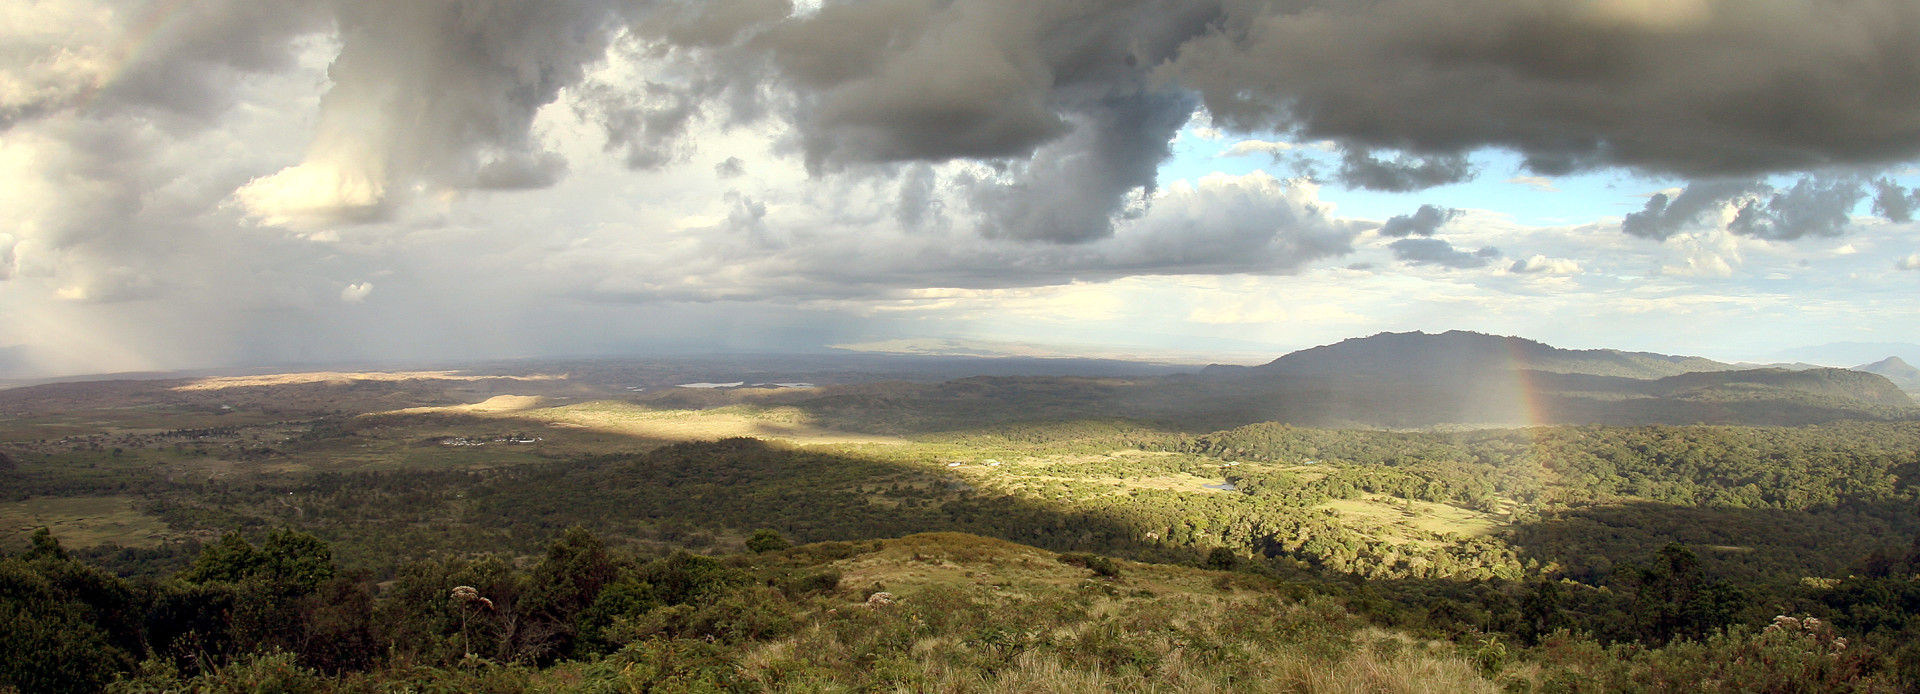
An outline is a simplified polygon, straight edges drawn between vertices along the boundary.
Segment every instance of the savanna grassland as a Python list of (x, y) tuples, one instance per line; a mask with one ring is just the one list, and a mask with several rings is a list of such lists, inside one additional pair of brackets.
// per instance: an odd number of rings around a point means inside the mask
[[(1014, 378), (794, 388), (691, 389), (427, 372), (396, 376), (339, 374), (0, 390), (0, 548), (0, 623), (19, 636), (0, 649), (0, 680), (24, 691), (1370, 691), (1894, 691), (1920, 686), (1919, 423), (1841, 421), (1809, 426), (1565, 426), (1443, 432), (1305, 428), (1222, 413), (1156, 419), (1114, 404), (1122, 380)], [(448, 597), (453, 586), (474, 587), (474, 600)]]

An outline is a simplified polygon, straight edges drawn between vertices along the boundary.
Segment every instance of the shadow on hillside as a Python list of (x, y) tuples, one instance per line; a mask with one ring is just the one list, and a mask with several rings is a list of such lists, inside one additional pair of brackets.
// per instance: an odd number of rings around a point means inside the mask
[(1148, 379), (1026, 378), (980, 377), (935, 384), (879, 384), (841, 388), (828, 395), (789, 403), (812, 416), (819, 425), (849, 431), (894, 435), (954, 432), (1010, 424), (1122, 418), (1169, 430), (1197, 435), (1269, 420), (1304, 426), (1419, 427), (1448, 423), (1525, 424), (1528, 418), (1510, 387), (1471, 385), (1464, 396), (1459, 383), (1447, 387), (1404, 384), (1343, 382), (1301, 377), (1263, 377), (1238, 380), (1182, 375)]
[(1563, 575), (1589, 583), (1603, 580), (1623, 561), (1638, 561), (1674, 541), (1693, 549), (1709, 575), (1793, 581), (1801, 577), (1840, 575), (1863, 556), (1878, 550), (1894, 550), (1903, 555), (1920, 530), (1920, 519), (1911, 505), (1894, 502), (1843, 505), (1802, 511), (1719, 507), (1689, 507), (1647, 502), (1631, 502), (1560, 512), (1540, 520), (1514, 526), (1507, 533), (1508, 541), (1527, 559), (1562, 567)]
[(1551, 424), (1654, 425), (1720, 424), (1791, 426), (1850, 420), (1895, 421), (1914, 419), (1916, 410), (1885, 407), (1834, 397), (1769, 390), (1735, 394), (1653, 395), (1633, 391), (1647, 383), (1597, 377), (1541, 379), (1530, 392), (1514, 379), (1456, 378), (1428, 382), (1276, 376), (1218, 377), (1179, 375), (1138, 380), (1023, 377), (979, 377), (934, 384), (877, 384), (842, 387), (827, 395), (786, 403), (812, 415), (821, 426), (856, 432), (893, 435), (948, 432), (1025, 422), (1120, 418), (1187, 433), (1205, 433), (1263, 421), (1315, 427), (1418, 428), (1441, 426), (1501, 427)]
[(1119, 519), (1061, 509), (1036, 502), (977, 490), (961, 475), (939, 469), (784, 446), (755, 439), (739, 439), (675, 444), (633, 457), (621, 457), (580, 464), (515, 468), (477, 488), (476, 510), (485, 516), (514, 519), (549, 529), (578, 523), (619, 533), (623, 522), (657, 528), (662, 523), (743, 531), (772, 527), (800, 542), (867, 539), (946, 530), (968, 532), (1061, 550), (1142, 549)]
[(975, 489), (966, 476), (926, 462), (895, 462), (744, 438), (664, 445), (647, 451), (486, 468), (412, 468), (378, 471), (263, 474), (243, 480), (175, 484), (150, 496), (149, 508), (178, 529), (213, 536), (228, 530), (290, 525), (328, 540), (344, 564), (380, 569), (434, 554), (539, 553), (561, 530), (578, 525), (638, 549), (681, 547), (719, 554), (738, 551), (740, 538), (757, 528), (771, 528), (798, 542), (887, 538), (922, 532), (961, 531), (1062, 551), (1087, 551), (1180, 562), (1197, 556), (1190, 550), (1157, 548), (1141, 541), (1123, 514), (1092, 513)]
[[(644, 453), (484, 470), (425, 470), (319, 475), (298, 482), (295, 497), (321, 497), (298, 513), (277, 504), (259, 506), (276, 521), (307, 526), (337, 541), (364, 546), (370, 557), (431, 551), (536, 551), (558, 531), (576, 524), (612, 536), (726, 552), (728, 538), (759, 528), (773, 528), (800, 542), (880, 538), (935, 531), (961, 531), (1063, 551), (1090, 551), (1147, 560), (1191, 561), (1212, 546), (1171, 547), (1148, 536), (1205, 507), (1179, 508), (1121, 497), (1092, 510), (976, 489), (967, 476), (925, 461), (897, 462), (750, 439), (672, 444)], [(1642, 502), (1565, 511), (1505, 529), (1502, 535), (1524, 561), (1559, 566), (1566, 577), (1600, 583), (1622, 562), (1642, 560), (1674, 540), (1694, 547), (1711, 574), (1780, 578), (1834, 574), (1870, 551), (1907, 543), (1920, 526), (1912, 510), (1892, 503), (1801, 511), (1684, 507)], [(1243, 546), (1271, 546), (1264, 538), (1247, 536)], [(286, 494), (278, 486), (266, 486), (264, 495)]]
[[(1205, 516), (1218, 503), (1188, 505), (1115, 495), (1107, 505), (1063, 504), (975, 489), (968, 476), (929, 460), (902, 461), (746, 439), (661, 445), (653, 450), (478, 469), (449, 467), (332, 473), (261, 474), (244, 480), (156, 481), (147, 488), (148, 509), (178, 529), (213, 537), (229, 529), (292, 525), (328, 539), (348, 565), (389, 566), (431, 554), (537, 553), (563, 529), (576, 525), (643, 547), (683, 547), (712, 552), (736, 551), (741, 534), (770, 527), (799, 542), (880, 538), (932, 531), (961, 531), (1062, 551), (1089, 551), (1147, 560), (1191, 561), (1217, 543), (1245, 547), (1271, 546), (1257, 522), (1242, 527), (1213, 519), (1214, 538), (1189, 547), (1152, 537), (1191, 515)], [(1793, 578), (1834, 573), (1869, 551), (1906, 543), (1920, 525), (1911, 510), (1890, 504), (1804, 512), (1688, 507), (1635, 503), (1564, 512), (1503, 531), (1523, 561), (1560, 565), (1571, 578), (1600, 582), (1622, 562), (1643, 560), (1671, 540), (1694, 546), (1711, 574)]]

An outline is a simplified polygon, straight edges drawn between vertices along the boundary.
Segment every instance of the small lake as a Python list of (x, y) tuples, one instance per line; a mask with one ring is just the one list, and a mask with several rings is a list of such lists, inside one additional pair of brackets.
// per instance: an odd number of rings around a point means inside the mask
[(1210, 484), (1204, 485), (1205, 488), (1229, 491), (1237, 491), (1237, 487), (1233, 484), (1229, 482), (1222, 482), (1220, 483)]

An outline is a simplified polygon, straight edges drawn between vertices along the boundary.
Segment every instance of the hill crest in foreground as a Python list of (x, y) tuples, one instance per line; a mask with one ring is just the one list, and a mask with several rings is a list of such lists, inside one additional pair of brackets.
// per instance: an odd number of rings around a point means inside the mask
[[(1894, 682), (1864, 666), (1874, 656), (1866, 646), (1850, 648), (1817, 620), (1780, 618), (1763, 631), (1735, 627), (1699, 640), (1608, 647), (1561, 629), (1542, 633), (1532, 649), (1482, 633), (1443, 640), (1361, 617), (1362, 606), (1265, 573), (1232, 571), (1233, 556), (1209, 556), (1213, 569), (1137, 563), (1084, 554), (1062, 554), (962, 533), (930, 533), (889, 540), (823, 543), (717, 558), (683, 553), (626, 568), (595, 538), (576, 529), (557, 541), (545, 560), (524, 572), (489, 559), (419, 567), (375, 599), (352, 581), (289, 582), (271, 566), (245, 578), (213, 576), (199, 564), (172, 587), (235, 597), (255, 613), (290, 619), (297, 647), (240, 649), (229, 660), (198, 651), (193, 670), (158, 658), (133, 669), (124, 645), (97, 638), (79, 652), (44, 657), (82, 644), (70, 633), (95, 628), (84, 596), (35, 577), (46, 572), (112, 591), (118, 583), (70, 560), (50, 541), (40, 554), (0, 559), (16, 590), (59, 608), (43, 615), (60, 628), (0, 645), (13, 668), (0, 672), (0, 683), (28, 691), (201, 692), (522, 691), (561, 692), (621, 691), (700, 692), (862, 691), (1023, 692), (1149, 691), (1290, 693), (1572, 691), (1741, 692), (1792, 679), (1801, 691), (1893, 692)], [(594, 627), (574, 633), (586, 657), (533, 657), (566, 622)], [(1566, 589), (1546, 581), (1527, 595), (1521, 610), (1551, 615)], [(337, 659), (403, 633), (383, 655), (351, 663)], [(314, 660), (333, 663), (334, 676), (305, 664)], [(298, 618), (302, 604), (326, 619)], [(467, 579), (446, 598), (443, 583)]]

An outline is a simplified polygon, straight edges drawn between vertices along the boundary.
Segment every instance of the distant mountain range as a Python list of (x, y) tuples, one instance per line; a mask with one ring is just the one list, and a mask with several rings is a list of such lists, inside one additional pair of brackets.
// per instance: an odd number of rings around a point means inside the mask
[(1848, 419), (1908, 419), (1920, 413), (1911, 395), (1901, 390), (1920, 374), (1896, 358), (1853, 370), (1798, 364), (1767, 365), (1731, 364), (1703, 358), (1605, 349), (1569, 350), (1518, 337), (1451, 331), (1443, 333), (1384, 333), (1294, 352), (1262, 365), (1250, 367), (1210, 366), (1201, 375), (1224, 391), (1265, 393), (1272, 418), (1306, 424), (1412, 427), (1567, 423), (1641, 424), (1660, 423), (1799, 424)]
[(1603, 349), (1589, 350), (1562, 349), (1524, 338), (1459, 331), (1440, 333), (1387, 333), (1294, 352), (1252, 369), (1263, 373), (1293, 375), (1373, 375), (1424, 380), (1492, 369), (1516, 369), (1561, 374), (1576, 374), (1639, 379), (1652, 379), (1692, 372), (1737, 370), (1742, 367), (1702, 358)]
[[(1297, 351), (1257, 366), (1210, 366), (1193, 373), (1190, 368), (1107, 360), (1024, 359), (855, 354), (794, 357), (746, 356), (681, 361), (599, 360), (497, 364), (469, 371), (410, 374), (345, 374), (204, 388), (196, 378), (56, 383), (0, 390), (0, 412), (39, 412), (148, 405), (214, 412), (253, 407), (295, 411), (376, 410), (479, 402), (500, 395), (539, 396), (562, 401), (621, 399), (669, 408), (704, 408), (735, 404), (797, 407), (829, 429), (882, 434), (954, 429), (1019, 421), (1122, 418), (1205, 432), (1270, 421), (1307, 426), (1412, 429), (1447, 429), (1563, 424), (1647, 425), (1658, 424), (1799, 425), (1847, 420), (1920, 421), (1920, 410), (1910, 393), (1920, 390), (1920, 371), (1898, 356), (1848, 370), (1792, 364), (1758, 367), (1694, 357), (1603, 349), (1567, 350), (1524, 338), (1452, 331), (1443, 333), (1385, 333)], [(675, 383), (814, 382), (819, 388), (674, 389)]]
[(1920, 345), (1908, 342), (1839, 342), (1784, 350), (1770, 355), (1773, 360), (1785, 362), (1808, 362), (1833, 366), (1873, 362), (1891, 356), (1896, 356), (1908, 361), (1920, 361)]

